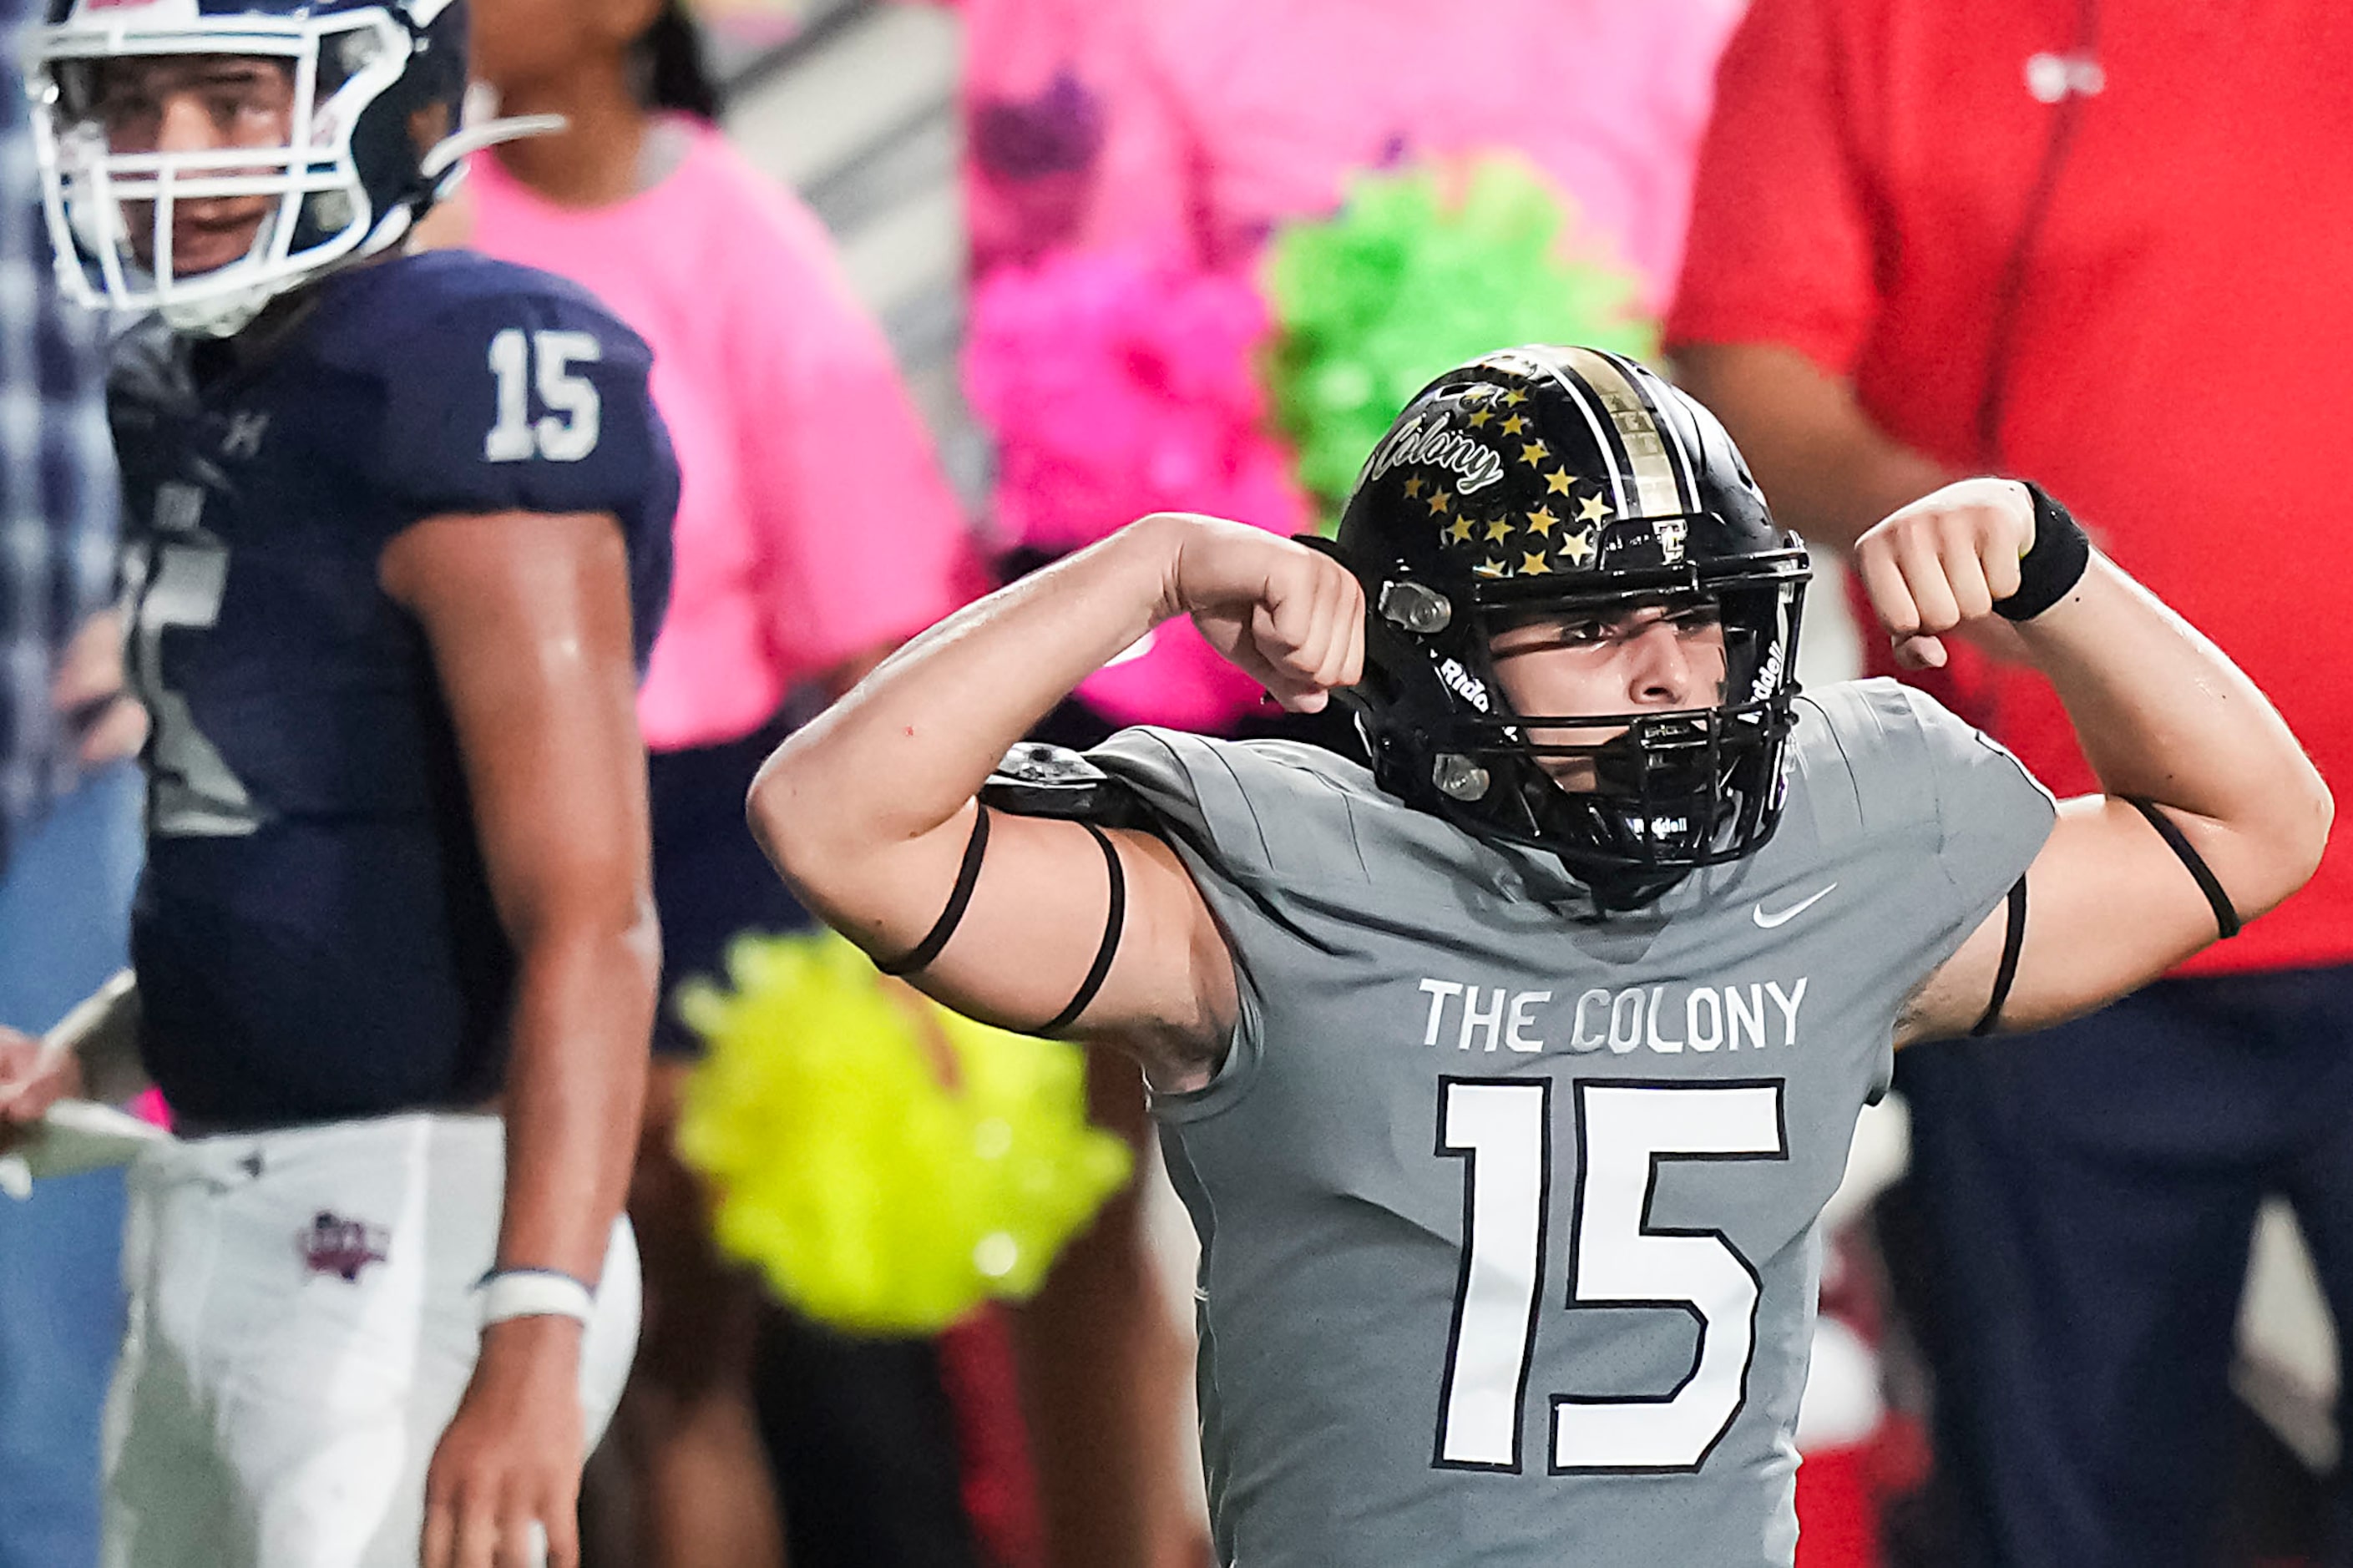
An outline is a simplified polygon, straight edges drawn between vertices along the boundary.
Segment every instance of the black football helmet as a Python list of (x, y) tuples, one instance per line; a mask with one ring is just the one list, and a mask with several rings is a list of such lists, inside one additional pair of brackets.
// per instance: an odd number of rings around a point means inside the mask
[[(1695, 868), (1744, 858), (1766, 843), (1779, 818), (1786, 741), (1793, 725), (1795, 647), (1810, 567), (1802, 544), (1773, 523), (1762, 495), (1725, 429), (1706, 409), (1639, 363), (1600, 350), (1541, 346), (1494, 353), (1445, 374), (1415, 396), (1366, 463), (1332, 549), (1363, 583), (1368, 619), (1365, 677), (1350, 694), (1381, 787), (1481, 837), (1553, 852), (1606, 910), (1649, 904)], [(1514, 713), (1489, 658), (1491, 633), (1529, 616), (1606, 615), (1651, 603), (1715, 610), (1725, 632), (1726, 676), (1711, 706), (1665, 711), (1558, 715)], [(1590, 758), (1591, 789), (1563, 789), (1540, 763), (1564, 754)], [(1564, 731), (1610, 731), (1589, 745), (1536, 738)]]

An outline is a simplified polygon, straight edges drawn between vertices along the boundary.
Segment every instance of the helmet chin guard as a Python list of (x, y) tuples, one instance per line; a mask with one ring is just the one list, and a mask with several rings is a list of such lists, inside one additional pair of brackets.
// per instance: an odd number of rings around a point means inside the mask
[[(1694, 868), (1740, 859), (1764, 845), (1778, 822), (1787, 742), (1793, 721), (1795, 650), (1810, 567), (1799, 542), (1777, 528), (1727, 434), (1705, 409), (1633, 362), (1589, 349), (1538, 347), (1492, 355), (1443, 375), (1411, 402), (1367, 463), (1332, 549), (1363, 582), (1368, 610), (1366, 679), (1351, 694), (1381, 787), (1484, 838), (1552, 852), (1607, 910), (1652, 902)], [(1615, 713), (1516, 713), (1488, 650), (1498, 626), (1552, 616), (1602, 617), (1651, 603), (1705, 608), (1724, 629), (1725, 682), (1703, 707)]]

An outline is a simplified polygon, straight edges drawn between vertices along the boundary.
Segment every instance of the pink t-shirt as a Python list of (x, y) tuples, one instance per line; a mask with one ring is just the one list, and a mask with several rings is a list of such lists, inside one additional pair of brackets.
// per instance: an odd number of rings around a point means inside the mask
[(967, 205), (978, 268), (1060, 244), (1134, 244), (1217, 268), (1250, 260), (1274, 225), (1336, 208), (1348, 173), (1400, 162), (1517, 148), (1550, 174), (1597, 233), (1641, 273), (1653, 304), (1663, 304), (1678, 268), (1696, 149), (1707, 119), (1715, 59), (1740, 10), (1738, 0), (1485, 0), (1440, 7), (1420, 0), (966, 0)]
[(510, 176), (491, 154), (477, 155), (469, 170), (477, 249), (566, 277), (590, 289), (653, 347), (652, 391), (673, 440), (682, 474), (672, 597), (638, 703), (648, 745), (665, 751), (740, 739), (768, 720), (792, 685), (863, 651), (913, 634), (957, 605), (967, 560), (965, 524), (879, 329), (849, 290), (823, 226), (801, 203), (749, 167), (712, 127), (681, 121), (694, 139), (685, 160), (655, 188), (612, 206), (576, 210), (550, 204)]

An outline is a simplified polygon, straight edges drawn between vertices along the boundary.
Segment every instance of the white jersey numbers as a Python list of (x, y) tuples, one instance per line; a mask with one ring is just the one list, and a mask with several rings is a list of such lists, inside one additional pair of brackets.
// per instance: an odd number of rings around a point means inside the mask
[[(1698, 1347), (1689, 1373), (1655, 1394), (1606, 1396), (1549, 1391), (1551, 1473), (1695, 1471), (1731, 1426), (1745, 1401), (1759, 1294), (1757, 1269), (1716, 1230), (1663, 1229), (1649, 1220), (1661, 1163), (1779, 1160), (1788, 1156), (1781, 1082), (1722, 1083), (1576, 1082), (1577, 1166), (1569, 1222), (1567, 1308), (1679, 1310), (1697, 1323)], [(1544, 1265), (1551, 1158), (1549, 1080), (1444, 1078), (1440, 1086), (1437, 1153), (1465, 1160), (1465, 1239), (1440, 1407), (1434, 1463), (1440, 1468), (1519, 1471), (1520, 1438)]]
[(247, 836), (260, 826), (261, 816), (245, 786), (196, 722), (186, 699), (163, 678), (163, 643), (167, 630), (205, 631), (215, 626), (227, 591), (230, 554), (221, 540), (201, 525), (205, 493), (194, 485), (174, 481), (162, 484), (156, 493), (153, 540), (134, 542), (125, 550), (126, 585), (132, 611), (127, 658), (129, 671), (153, 725), (149, 743), (150, 820), (157, 837), (221, 837)]
[(1535, 1322), (1549, 1188), (1549, 1080), (1511, 1081), (1447, 1078), (1440, 1081), (1438, 1153), (1465, 1159), (1465, 1236), (1439, 1427), (1437, 1464), (1446, 1467), (1518, 1470), (1521, 1415)]
[[(595, 451), (601, 435), (601, 402), (595, 383), (573, 372), (575, 365), (601, 362), (603, 346), (592, 333), (574, 331), (540, 331), (527, 334), (520, 328), (500, 331), (490, 344), (489, 362), (497, 386), (497, 421), (485, 438), (484, 456), (491, 462), (519, 462), (539, 458), (554, 462), (579, 462)], [(538, 402), (547, 411), (534, 421), (532, 415), (533, 368), (535, 362)]]

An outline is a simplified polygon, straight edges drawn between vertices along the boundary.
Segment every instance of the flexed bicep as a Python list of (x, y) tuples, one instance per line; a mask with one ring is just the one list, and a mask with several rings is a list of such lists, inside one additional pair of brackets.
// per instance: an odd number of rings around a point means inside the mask
[(2233, 934), (2246, 915), (2230, 892), (2233, 847), (2214, 825), (2178, 810), (2125, 798), (2094, 795), (2063, 804), (2052, 833), (2019, 885), (1924, 985), (1906, 1014), (1906, 1039), (2042, 1028), (2095, 1009), (2158, 978), (2217, 939)]
[(801, 889), (818, 912), (872, 954), (880, 966), (960, 1012), (1005, 1027), (1115, 1045), (1138, 1057), (1162, 1089), (1187, 1088), (1205, 1075), (1232, 1025), (1236, 1005), (1231, 958), (1198, 889), (1173, 848), (1150, 832), (1073, 819), (1029, 816), (974, 801), (938, 827), (873, 858), (855, 890), (811, 886)]

